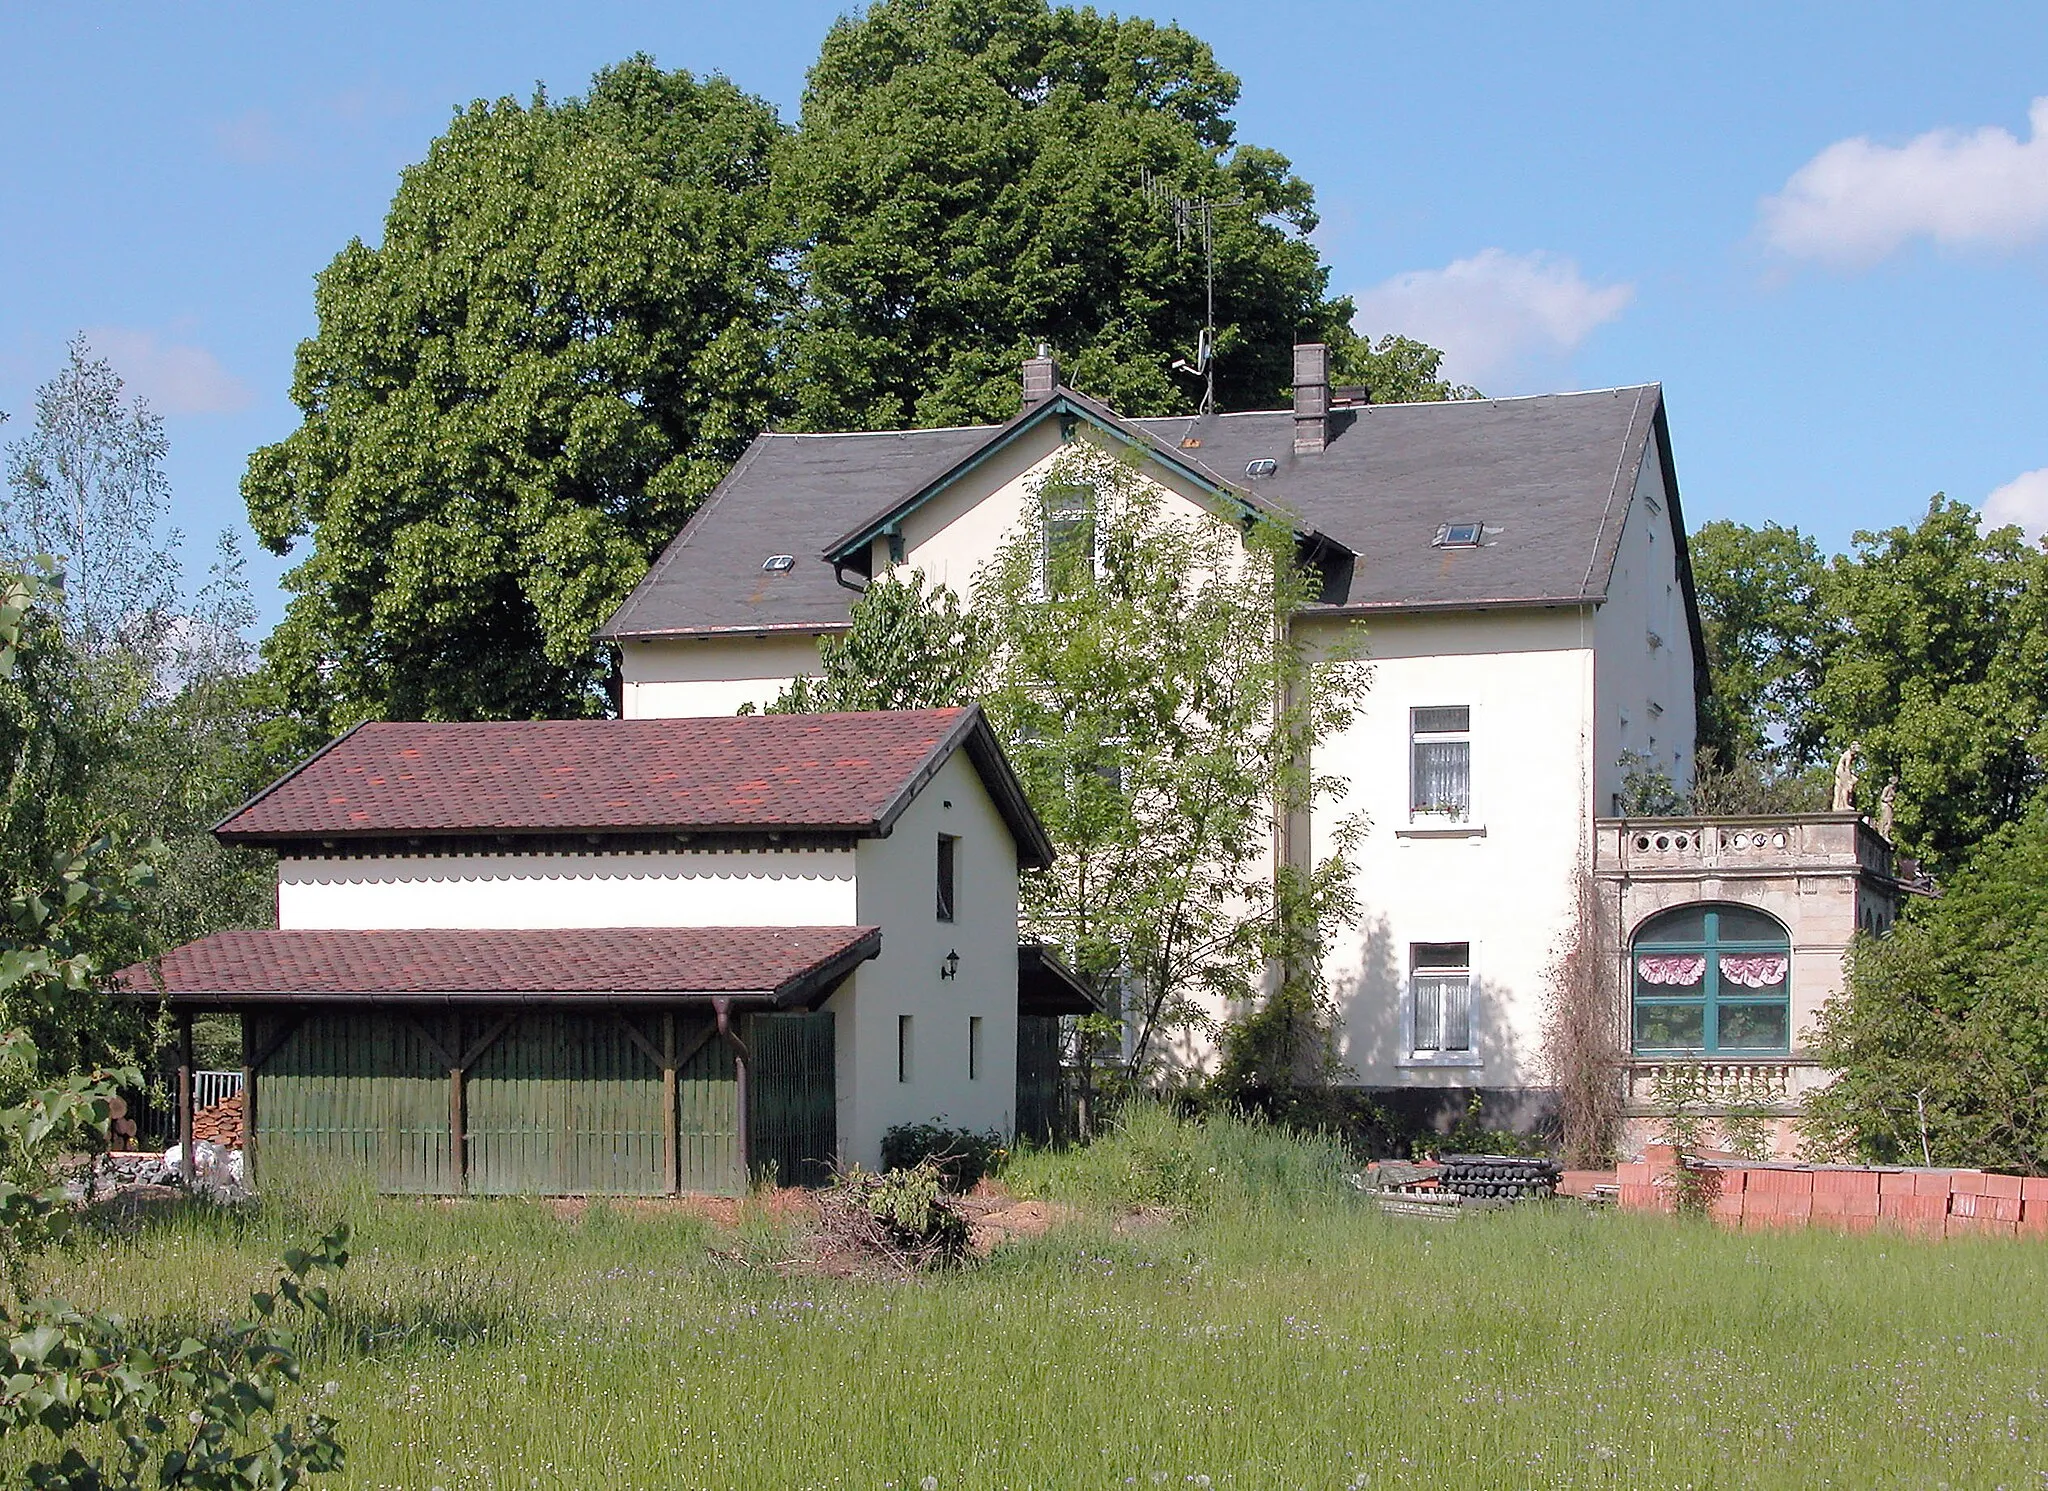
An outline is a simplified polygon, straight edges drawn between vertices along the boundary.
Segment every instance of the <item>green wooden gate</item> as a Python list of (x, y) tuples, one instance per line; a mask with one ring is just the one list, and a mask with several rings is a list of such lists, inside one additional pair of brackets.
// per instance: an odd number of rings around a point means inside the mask
[(1058, 1016), (1025, 1016), (1018, 1017), (1016, 1125), (1017, 1137), (1044, 1144), (1060, 1139), (1063, 1117), (1060, 1090), (1060, 1020)]
[(666, 1189), (661, 1066), (640, 1048), (622, 1017), (581, 1011), (522, 1013), (478, 1059), (467, 1080), (468, 1188), (472, 1194), (662, 1194)]
[(752, 1059), (749, 1071), (749, 1157), (756, 1180), (772, 1178), (780, 1185), (820, 1185), (829, 1179), (837, 1156), (835, 1026), (832, 1012), (808, 1014), (765, 1014), (752, 1016), (746, 1027)]
[(339, 1163), (365, 1169), (383, 1192), (445, 1194), (458, 1190), (452, 1145), (448, 1071), (425, 1032), (409, 1020), (346, 1014), (281, 1015), (247, 1014), (249, 1049), (267, 1053), (257, 1083), (255, 1130), (261, 1142), (258, 1164), (271, 1175), (296, 1154), (313, 1164)]

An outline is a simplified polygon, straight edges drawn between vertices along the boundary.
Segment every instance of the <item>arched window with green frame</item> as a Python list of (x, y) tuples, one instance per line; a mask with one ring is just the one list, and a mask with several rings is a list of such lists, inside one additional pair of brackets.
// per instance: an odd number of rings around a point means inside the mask
[(1633, 1049), (1640, 1054), (1786, 1054), (1789, 1050), (1790, 939), (1785, 927), (1773, 917), (1751, 908), (1725, 904), (1700, 904), (1675, 908), (1651, 918), (1638, 929), (1631, 948)]

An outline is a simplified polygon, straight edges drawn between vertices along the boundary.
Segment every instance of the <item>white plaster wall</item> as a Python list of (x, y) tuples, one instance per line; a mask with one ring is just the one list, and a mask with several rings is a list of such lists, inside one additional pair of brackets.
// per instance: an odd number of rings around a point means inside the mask
[(1594, 800), (1601, 814), (1614, 813), (1622, 781), (1620, 757), (1630, 751), (1650, 759), (1682, 789), (1690, 783), (1697, 724), (1691, 639), (1677, 569), (1677, 556), (1669, 503), (1653, 444), (1648, 451), (1626, 514), (1606, 603), (1599, 608), (1595, 624), (1597, 717), (1598, 723)]
[[(1349, 779), (1344, 798), (1319, 812), (1311, 828), (1311, 852), (1323, 858), (1335, 822), (1362, 810), (1372, 823), (1354, 860), (1360, 922), (1339, 935), (1325, 971), (1343, 1018), (1339, 1052), (1355, 1080), (1367, 1086), (1512, 1086), (1539, 1083), (1543, 976), (1572, 906), (1572, 870), (1590, 850), (1588, 719), (1593, 689), (1592, 622), (1582, 610), (1554, 610), (1384, 618), (1367, 631), (1374, 672), (1371, 691), (1353, 724), (1318, 753), (1318, 766)], [(1472, 944), (1474, 1065), (1414, 1065), (1405, 1021), (1411, 943), (1462, 942)], [(1410, 708), (1457, 705), (1471, 708), (1472, 816), (1452, 832), (1428, 816), (1410, 822)]]
[(561, 855), (474, 855), (281, 859), (278, 868), (278, 925), (288, 929), (662, 927), (749, 925), (812, 926), (856, 925), (855, 850), (784, 851)]
[[(964, 597), (971, 594), (976, 573), (1021, 525), (1036, 526), (1035, 485), (1066, 448), (1053, 421), (1033, 428), (974, 472), (911, 513), (904, 521), (905, 567), (920, 570), (929, 581), (944, 583)], [(1141, 468), (1146, 478), (1163, 494), (1162, 516), (1172, 521), (1216, 520), (1200, 488), (1155, 462)], [(1076, 439), (1100, 440), (1088, 426), (1077, 427)]]
[(820, 671), (819, 634), (805, 632), (643, 640), (621, 643), (622, 711), (625, 718), (691, 717), (736, 714), (743, 703), (751, 703), (758, 709), (773, 701), (795, 676)]
[[(885, 928), (879, 958), (863, 964), (827, 1006), (837, 1012), (839, 1130), (842, 1159), (873, 1167), (879, 1162), (881, 1134), (892, 1125), (937, 1119), (954, 1126), (1011, 1134), (1014, 1126), (1017, 984), (1017, 872), (1014, 842), (966, 754), (957, 752), (899, 819), (888, 838), (863, 840), (858, 847), (857, 919)], [(956, 835), (956, 921), (940, 922), (936, 914), (936, 840), (941, 833)], [(907, 1081), (897, 1080), (898, 1016), (912, 1016), (912, 1057)], [(968, 1077), (969, 1019), (983, 1019), (979, 1075)], [(956, 979), (941, 978), (942, 961), (956, 949), (960, 959)]]

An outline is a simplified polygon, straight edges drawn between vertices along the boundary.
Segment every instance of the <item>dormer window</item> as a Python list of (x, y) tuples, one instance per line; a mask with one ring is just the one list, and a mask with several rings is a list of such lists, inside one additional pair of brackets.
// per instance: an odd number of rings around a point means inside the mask
[(777, 554), (767, 557), (762, 566), (762, 572), (767, 573), (786, 573), (793, 570), (795, 563), (794, 555)]
[(1439, 526), (1433, 542), (1434, 547), (1450, 548), (1477, 547), (1481, 545), (1484, 534), (1484, 525), (1477, 522), (1453, 522)]

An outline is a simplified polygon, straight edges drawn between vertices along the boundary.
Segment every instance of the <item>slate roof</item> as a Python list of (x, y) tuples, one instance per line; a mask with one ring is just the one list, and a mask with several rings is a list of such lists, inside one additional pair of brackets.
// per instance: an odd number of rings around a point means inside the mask
[[(1291, 410), (1125, 421), (1145, 437), (1263, 506), (1289, 513), (1358, 556), (1343, 586), (1327, 595), (1333, 608), (1348, 613), (1596, 603), (1604, 599), (1625, 513), (1644, 459), (1662, 462), (1675, 526), (1683, 535), (1659, 385), (1524, 398), (1334, 409), (1325, 451), (1296, 456)], [(858, 533), (988, 443), (1016, 429), (1011, 425), (874, 434), (761, 434), (601, 632), (615, 639), (844, 626), (854, 593), (839, 584), (824, 551), (843, 536)], [(1491, 532), (1479, 548), (1448, 550), (1432, 546), (1440, 524), (1482, 522)], [(761, 571), (769, 554), (793, 555), (795, 568), (777, 575)], [(1272, 475), (1250, 480), (1246, 465), (1268, 457), (1277, 463)]]
[(147, 996), (162, 990), (176, 1004), (255, 1002), (532, 1002), (735, 995), (799, 1004), (824, 996), (853, 966), (879, 952), (880, 932), (856, 926), (493, 930), (240, 930), (215, 933), (167, 953), (155, 964), (134, 964), (112, 975), (115, 988)]
[(1020, 863), (1049, 865), (1053, 851), (978, 707), (877, 713), (469, 723), (378, 722), (360, 725), (275, 783), (215, 827), (223, 842), (245, 844), (500, 834), (801, 831), (881, 836), (955, 749), (966, 749), (1017, 840)]

